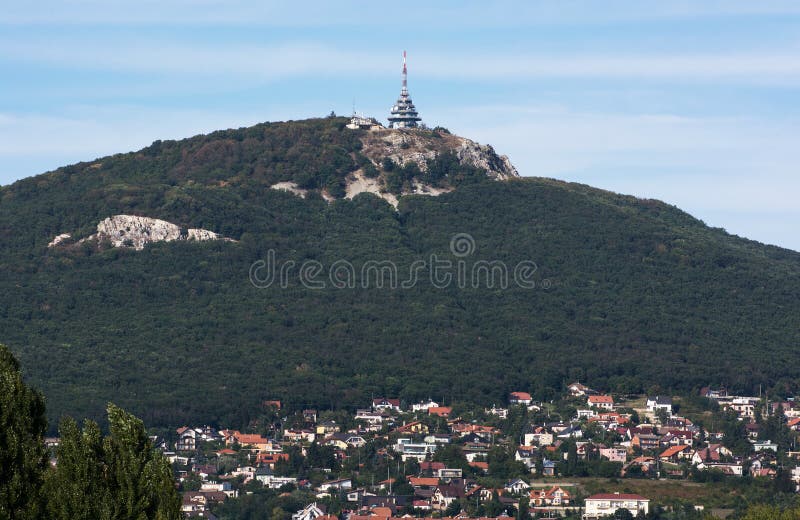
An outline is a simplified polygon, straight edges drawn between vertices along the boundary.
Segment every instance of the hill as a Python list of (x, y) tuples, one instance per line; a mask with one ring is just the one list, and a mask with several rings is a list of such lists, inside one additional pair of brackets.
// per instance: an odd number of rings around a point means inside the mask
[[(723, 384), (736, 391), (752, 392), (761, 384), (783, 393), (795, 390), (800, 372), (800, 257), (798, 253), (734, 237), (668, 205), (550, 179), (517, 177), (512, 165), (493, 151), (442, 130), (379, 134), (345, 128), (345, 118), (263, 124), (151, 145), (141, 150), (68, 166), (0, 188), (0, 343), (10, 345), (28, 372), (29, 380), (46, 394), (50, 414), (100, 417), (107, 401), (114, 401), (155, 426), (204, 421), (242, 424), (264, 399), (279, 398), (292, 407), (360, 406), (372, 395), (500, 403), (510, 389), (529, 390), (546, 399), (574, 379), (614, 392), (685, 391), (708, 384)], [(431, 277), (430, 265), (449, 260), (450, 282)], [(397, 273), (398, 288), (379, 287), (376, 272)], [(337, 288), (352, 271), (356, 287)], [(505, 265), (508, 287), (486, 275), (501, 276)], [(267, 262), (279, 268), (269, 285)], [(417, 283), (400, 286), (416, 271)], [(156, 231), (174, 239), (155, 241)], [(55, 236), (71, 235), (50, 247)]]

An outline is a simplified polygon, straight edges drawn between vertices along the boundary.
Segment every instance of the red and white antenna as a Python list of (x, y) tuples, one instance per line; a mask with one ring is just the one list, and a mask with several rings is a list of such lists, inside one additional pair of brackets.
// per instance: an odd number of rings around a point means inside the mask
[(403, 88), (407, 88), (407, 75), (406, 56), (406, 52), (404, 49), (403, 54), (403, 61), (402, 80), (402, 84)]

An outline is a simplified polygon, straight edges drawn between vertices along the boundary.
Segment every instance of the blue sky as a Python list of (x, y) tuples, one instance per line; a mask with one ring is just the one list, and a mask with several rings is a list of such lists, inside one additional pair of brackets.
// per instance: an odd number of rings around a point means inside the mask
[(309, 2), (141, 0), (137, 2), (46, 0), (5, 5), (0, 14), (0, 185), (62, 165), (143, 147), (151, 142), (259, 122), (351, 113), (354, 100), (358, 112), (384, 119), (398, 93), (401, 52), (409, 50), (409, 90), (425, 122), (491, 145), (510, 157), (522, 175), (553, 177), (673, 203), (711, 225), (748, 238), (800, 250), (800, 145), (800, 1), (577, 1)]

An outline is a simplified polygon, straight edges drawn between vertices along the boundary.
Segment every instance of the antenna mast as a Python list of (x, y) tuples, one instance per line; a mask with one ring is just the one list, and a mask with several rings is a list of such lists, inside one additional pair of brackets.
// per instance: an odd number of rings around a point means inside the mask
[(403, 59), (402, 80), (402, 88), (403, 90), (407, 90), (407, 73), (406, 56), (406, 52), (404, 49), (403, 54)]

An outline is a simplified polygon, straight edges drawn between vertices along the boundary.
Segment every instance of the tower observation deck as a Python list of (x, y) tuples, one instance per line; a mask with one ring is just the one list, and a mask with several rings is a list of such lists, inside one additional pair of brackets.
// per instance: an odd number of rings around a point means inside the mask
[(404, 50), (403, 55), (402, 86), (400, 96), (392, 108), (388, 119), (389, 123), (389, 128), (415, 128), (421, 120), (409, 94), (407, 86), (407, 77), (406, 54)]

